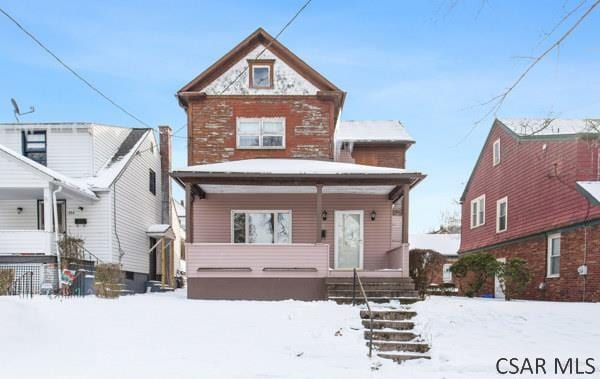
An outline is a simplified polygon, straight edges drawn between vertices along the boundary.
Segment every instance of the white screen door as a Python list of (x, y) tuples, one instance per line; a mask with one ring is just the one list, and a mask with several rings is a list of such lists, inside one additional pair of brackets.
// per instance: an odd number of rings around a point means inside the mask
[(363, 210), (356, 211), (335, 211), (335, 269), (341, 269), (363, 268)]

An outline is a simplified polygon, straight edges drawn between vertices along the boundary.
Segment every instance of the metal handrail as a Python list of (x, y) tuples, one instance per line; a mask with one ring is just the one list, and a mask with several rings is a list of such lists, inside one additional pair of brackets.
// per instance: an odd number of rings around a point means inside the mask
[(369, 352), (367, 356), (372, 357), (373, 330), (373, 314), (366, 294), (360, 277), (357, 272), (356, 268), (353, 268), (353, 306), (357, 305), (356, 304), (356, 283), (358, 282), (360, 289), (369, 313), (370, 324), (369, 345)]
[[(25, 272), (18, 278), (12, 282), (8, 293), (14, 295), (18, 295), (22, 297), (26, 297), (33, 298), (33, 277), (34, 273), (31, 271)], [(23, 291), (28, 283), (28, 291)], [(18, 292), (15, 286), (16, 284), (18, 288)], [(27, 281), (27, 277), (29, 278)]]

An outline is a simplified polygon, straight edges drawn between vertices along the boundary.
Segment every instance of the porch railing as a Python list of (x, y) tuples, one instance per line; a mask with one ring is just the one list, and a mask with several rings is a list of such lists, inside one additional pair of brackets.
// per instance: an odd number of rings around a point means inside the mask
[(54, 237), (52, 233), (41, 230), (0, 230), (0, 240), (3, 242), (0, 245), (0, 254), (52, 254), (55, 250), (53, 246)]

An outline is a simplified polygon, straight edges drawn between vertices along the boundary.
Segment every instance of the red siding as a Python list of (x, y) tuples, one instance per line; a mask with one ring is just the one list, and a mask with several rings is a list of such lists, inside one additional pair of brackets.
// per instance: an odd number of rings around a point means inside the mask
[[(575, 180), (598, 180), (598, 143), (590, 140), (574, 139), (518, 140), (500, 125), (495, 124), (485, 145), (480, 160), (475, 169), (465, 196), (462, 208), (462, 228), (461, 251), (467, 251), (577, 222), (586, 219), (600, 216), (600, 207), (590, 207), (584, 197), (575, 190)], [(486, 195), (485, 225), (470, 229), (470, 201), (484, 194)], [(508, 196), (508, 231), (496, 234), (496, 200)], [(501, 163), (494, 167), (492, 163), (492, 145), (498, 138), (501, 142)]]

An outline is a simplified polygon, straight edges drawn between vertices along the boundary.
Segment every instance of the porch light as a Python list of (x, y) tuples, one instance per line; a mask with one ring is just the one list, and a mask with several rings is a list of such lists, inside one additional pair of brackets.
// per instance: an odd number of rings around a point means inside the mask
[(322, 220), (324, 221), (328, 220), (327, 219), (328, 214), (326, 210), (323, 210), (321, 216), (322, 216)]
[(375, 210), (374, 210), (370, 213), (370, 217), (372, 221), (375, 221), (376, 217), (376, 215), (377, 215)]
[(21, 214), (23, 212), (23, 208), (21, 207), (17, 207), (17, 214)]

